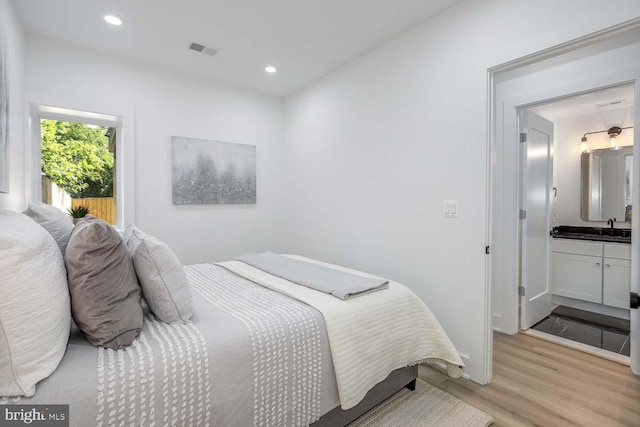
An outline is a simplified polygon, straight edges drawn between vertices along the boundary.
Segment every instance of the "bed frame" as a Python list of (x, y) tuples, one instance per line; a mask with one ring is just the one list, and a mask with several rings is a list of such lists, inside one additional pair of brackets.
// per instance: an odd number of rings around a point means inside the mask
[(413, 391), (416, 385), (416, 379), (418, 375), (418, 365), (395, 370), (383, 381), (372, 388), (358, 405), (348, 410), (342, 410), (339, 405), (324, 415), (316, 422), (310, 425), (310, 427), (328, 427), (345, 426), (374, 407), (381, 403), (405, 387)]

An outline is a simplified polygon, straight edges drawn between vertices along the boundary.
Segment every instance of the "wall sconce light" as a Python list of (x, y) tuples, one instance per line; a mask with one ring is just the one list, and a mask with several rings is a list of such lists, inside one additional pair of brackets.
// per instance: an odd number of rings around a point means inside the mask
[(610, 149), (617, 150), (623, 148), (617, 145), (616, 138), (621, 134), (623, 129), (628, 129), (635, 128), (632, 126), (622, 128), (617, 126), (614, 126), (606, 130), (597, 131), (585, 133), (581, 139), (581, 150), (584, 152), (590, 152), (590, 148), (587, 143), (587, 135), (602, 133), (607, 133), (610, 139)]
[(581, 148), (582, 152), (588, 152), (590, 151), (588, 146), (587, 143), (587, 139), (586, 135), (582, 137), (581, 142)]
[(607, 130), (608, 136), (609, 134), (611, 148), (615, 150), (620, 149), (621, 148), (617, 146), (616, 141), (616, 137), (617, 137), (621, 134), (622, 130), (620, 127), (616, 127), (614, 126)]

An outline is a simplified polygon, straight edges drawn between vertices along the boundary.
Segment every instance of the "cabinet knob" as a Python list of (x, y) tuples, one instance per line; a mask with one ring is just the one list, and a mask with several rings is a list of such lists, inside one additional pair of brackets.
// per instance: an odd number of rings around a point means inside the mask
[(605, 264), (606, 269), (607, 268), (610, 268), (612, 266), (609, 264)]
[(599, 267), (601, 266), (601, 263), (600, 262), (596, 262), (595, 265)]

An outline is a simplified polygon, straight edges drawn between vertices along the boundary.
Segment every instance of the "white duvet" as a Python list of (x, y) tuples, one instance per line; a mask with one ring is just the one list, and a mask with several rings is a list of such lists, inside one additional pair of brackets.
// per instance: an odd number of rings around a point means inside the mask
[[(446, 362), (448, 374), (452, 377), (460, 377), (464, 365), (459, 355), (436, 318), (420, 299), (404, 285), (390, 281), (389, 288), (345, 301), (324, 293), (299, 285), (269, 274), (240, 261), (230, 261), (217, 264), (247, 279), (301, 301), (320, 311), (324, 317), (331, 350), (342, 409), (349, 409), (358, 404), (372, 387), (383, 380), (395, 369), (432, 360)], [(377, 277), (365, 273), (295, 255), (284, 255), (292, 258), (366, 277)]]

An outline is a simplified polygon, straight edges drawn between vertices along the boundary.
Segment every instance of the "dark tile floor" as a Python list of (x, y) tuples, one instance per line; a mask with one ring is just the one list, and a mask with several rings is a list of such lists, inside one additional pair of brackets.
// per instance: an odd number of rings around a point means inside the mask
[(568, 318), (566, 307), (560, 306), (545, 319), (533, 326), (533, 329), (567, 339), (607, 350), (615, 353), (630, 356), (630, 344), (628, 322), (608, 316), (599, 315), (594, 318), (593, 313), (585, 312), (581, 310), (570, 309)]

